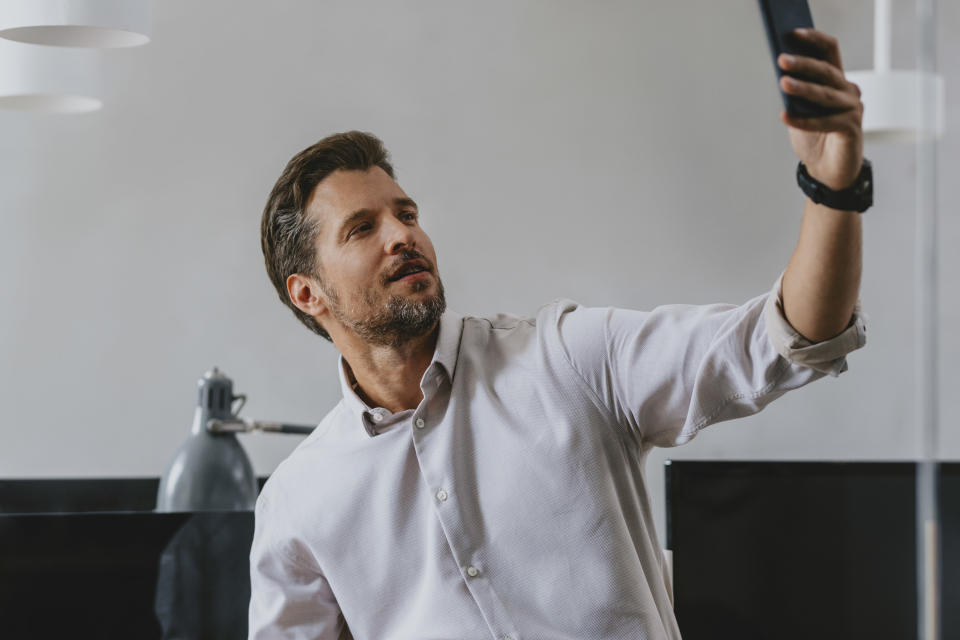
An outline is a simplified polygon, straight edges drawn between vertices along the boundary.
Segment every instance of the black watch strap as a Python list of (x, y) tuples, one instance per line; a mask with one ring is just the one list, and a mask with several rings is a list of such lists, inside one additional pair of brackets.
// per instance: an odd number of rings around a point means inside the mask
[(842, 190), (833, 190), (816, 180), (808, 173), (804, 164), (800, 162), (797, 168), (797, 182), (803, 192), (814, 202), (834, 209), (852, 211), (863, 213), (873, 204), (873, 187), (872, 166), (869, 160), (864, 157), (860, 173), (850, 186)]

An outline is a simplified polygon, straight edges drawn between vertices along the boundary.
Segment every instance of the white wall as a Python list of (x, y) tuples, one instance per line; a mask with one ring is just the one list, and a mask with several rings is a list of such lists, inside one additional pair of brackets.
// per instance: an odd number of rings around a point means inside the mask
[[(62, 117), (0, 112), (0, 396), (3, 412), (0, 477), (158, 476), (190, 425), (197, 378), (218, 364), (250, 398), (243, 415), (305, 423), (318, 421), (339, 399), (335, 349), (303, 328), (277, 299), (264, 271), (258, 237), (260, 210), (273, 183), (289, 156), (329, 133), (357, 128), (376, 132), (392, 152), (401, 186), (421, 203), (424, 225), (434, 240), (450, 306), (463, 313), (528, 312), (561, 295), (589, 304), (648, 309), (662, 303), (742, 302), (767, 291), (786, 264), (797, 240), (803, 201), (792, 177), (796, 161), (781, 123), (772, 65), (754, 0), (618, 1), (245, 2), (165, 0), (156, 2), (153, 41), (146, 47), (105, 52), (106, 107), (93, 115)], [(669, 458), (803, 459), (905, 459), (919, 453), (914, 403), (913, 229), (915, 156), (913, 146), (867, 146), (875, 165), (877, 205), (866, 214), (862, 303), (870, 319), (868, 346), (849, 357), (849, 372), (786, 395), (757, 416), (713, 426), (685, 447), (656, 451), (647, 470), (662, 532), (662, 462)], [(950, 206), (957, 155), (957, 47), (958, 3), (940, 2), (940, 58), (947, 78), (950, 132), (941, 146), (943, 379), (941, 408), (944, 457), (959, 458), (957, 372), (945, 363), (958, 353), (956, 291), (958, 224)], [(848, 70), (871, 66), (872, 1), (811, 2), (818, 27), (839, 37)], [(296, 444), (298, 437), (254, 434), (243, 439), (259, 473), (267, 474)], [(914, 67), (913, 2), (896, 4), (894, 67)]]

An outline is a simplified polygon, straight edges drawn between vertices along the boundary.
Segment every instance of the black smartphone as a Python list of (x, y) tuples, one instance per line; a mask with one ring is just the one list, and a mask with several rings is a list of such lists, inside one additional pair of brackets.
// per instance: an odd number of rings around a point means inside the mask
[(801, 74), (784, 72), (777, 63), (777, 59), (781, 53), (793, 54), (823, 59), (823, 54), (819, 49), (801, 41), (792, 33), (795, 28), (813, 28), (813, 22), (807, 0), (758, 0), (766, 31), (777, 79), (778, 87), (786, 110), (789, 115), (797, 117), (817, 117), (842, 112), (843, 108), (825, 107), (803, 98), (787, 94), (780, 87), (780, 78), (785, 74), (802, 79), (806, 79)]

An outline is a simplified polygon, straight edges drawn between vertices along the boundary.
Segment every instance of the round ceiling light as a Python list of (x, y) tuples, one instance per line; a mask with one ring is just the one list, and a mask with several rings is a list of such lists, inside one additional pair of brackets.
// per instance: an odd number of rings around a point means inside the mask
[(144, 44), (150, 41), (151, 7), (150, 0), (5, 0), (0, 13), (0, 37), (24, 43), (70, 47), (101, 48), (132, 47)]
[(941, 138), (945, 130), (945, 94), (943, 77), (937, 74), (912, 70), (887, 70), (883, 71), (858, 71), (845, 73), (846, 78), (859, 86), (864, 107), (862, 126), (866, 136), (870, 139), (878, 141), (898, 141), (909, 142), (927, 138)]
[(874, 70), (848, 71), (844, 76), (862, 90), (860, 98), (864, 106), (862, 126), (866, 139), (878, 141), (895, 141), (912, 142), (924, 139), (937, 139), (943, 135), (945, 128), (945, 100), (944, 79), (940, 74), (922, 70), (893, 70), (891, 63), (891, 37), (893, 25), (891, 0), (874, 0)]
[(97, 51), (57, 48), (7, 42), (0, 39), (0, 108), (53, 113), (79, 113), (93, 111), (101, 108), (101, 76)]

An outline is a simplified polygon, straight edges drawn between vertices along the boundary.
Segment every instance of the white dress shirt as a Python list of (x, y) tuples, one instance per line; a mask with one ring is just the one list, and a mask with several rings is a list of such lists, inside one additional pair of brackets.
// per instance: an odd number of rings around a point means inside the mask
[(647, 312), (613, 308), (587, 308), (567, 299), (555, 300), (528, 318), (502, 314), (485, 318), (443, 313), (434, 357), (420, 383), (424, 398), (416, 409), (395, 413), (365, 404), (350, 387), (341, 356), (339, 364), (343, 398), (271, 476), (257, 501), (255, 535), (251, 553), (250, 637), (335, 640), (351, 633), (356, 640), (655, 640), (680, 638), (669, 595), (669, 582), (644, 479), (644, 461), (652, 447), (682, 445), (710, 424), (754, 414), (787, 391), (847, 370), (846, 354), (865, 345), (865, 328), (859, 301), (848, 329), (829, 341), (812, 344), (791, 328), (782, 312), (781, 275), (771, 291), (742, 304), (664, 305)]

